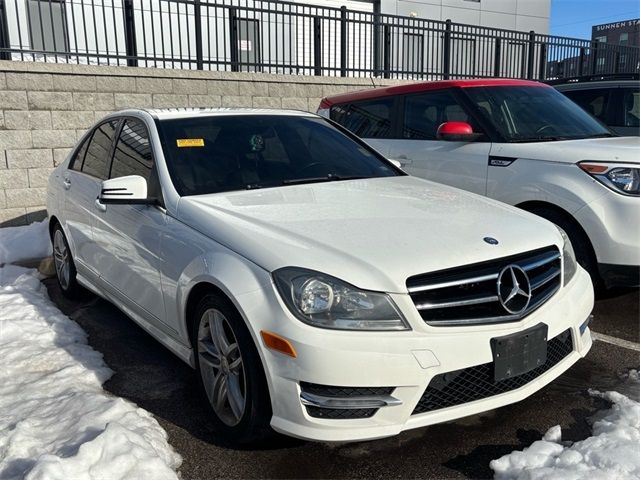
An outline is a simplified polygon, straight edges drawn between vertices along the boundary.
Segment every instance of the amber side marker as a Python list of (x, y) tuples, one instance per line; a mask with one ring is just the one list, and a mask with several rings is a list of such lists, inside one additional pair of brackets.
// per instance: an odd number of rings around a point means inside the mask
[(586, 163), (580, 163), (579, 166), (580, 168), (589, 173), (603, 173), (607, 171), (609, 167), (605, 165), (592, 164)]
[(296, 358), (297, 354), (294, 348), (290, 342), (286, 339), (278, 335), (268, 331), (261, 331), (261, 335), (265, 344), (268, 348), (272, 349), (289, 356)]

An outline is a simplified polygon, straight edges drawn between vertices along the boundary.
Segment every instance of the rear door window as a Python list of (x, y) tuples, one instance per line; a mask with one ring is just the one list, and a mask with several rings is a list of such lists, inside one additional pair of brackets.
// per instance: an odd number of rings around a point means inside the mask
[(74, 156), (71, 160), (68, 168), (77, 171), (81, 171), (82, 166), (86, 153), (89, 144), (91, 139), (91, 135), (88, 135), (84, 140), (81, 146), (77, 150)]
[(107, 178), (108, 166), (110, 162), (110, 155), (113, 141), (118, 121), (114, 120), (102, 124), (96, 128), (90, 141), (80, 170), (84, 173), (103, 180)]
[(394, 97), (373, 100), (360, 102), (356, 102), (349, 104), (337, 105), (331, 108), (330, 118), (340, 124), (361, 138), (387, 138), (391, 137), (392, 131), (392, 114), (395, 101)]

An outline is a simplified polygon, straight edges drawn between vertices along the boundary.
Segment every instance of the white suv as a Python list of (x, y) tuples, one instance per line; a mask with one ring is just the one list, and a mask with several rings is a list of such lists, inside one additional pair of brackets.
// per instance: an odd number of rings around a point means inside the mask
[(597, 284), (602, 280), (607, 285), (640, 286), (640, 138), (619, 138), (571, 101), (549, 86), (532, 81), (487, 79), (427, 82), (356, 92), (325, 98), (320, 105), (319, 113), (334, 120), (362, 138), (387, 157), (398, 161), (408, 173), (484, 195), (537, 214), (557, 224), (567, 232), (573, 244), (579, 263), (588, 270)]
[(305, 439), (340, 441), (379, 438), (405, 430), (469, 415), (521, 400), (553, 380), (588, 352), (592, 342), (587, 324), (594, 300), (589, 275), (576, 264), (571, 244), (553, 224), (528, 213), (473, 194), (408, 176), (355, 137), (312, 113), (217, 110), (156, 111), (129, 110), (110, 115), (89, 131), (63, 164), (57, 167), (49, 180), (48, 207), (58, 283), (65, 294), (73, 296), (81, 285), (114, 303), (184, 361), (195, 367), (211, 407), (212, 421), (219, 434), (240, 443), (256, 441), (274, 430)]

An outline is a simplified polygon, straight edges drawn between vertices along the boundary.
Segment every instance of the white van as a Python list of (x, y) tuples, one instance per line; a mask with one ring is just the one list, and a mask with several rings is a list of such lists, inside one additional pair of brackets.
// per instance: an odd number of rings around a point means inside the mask
[(390, 159), (397, 160), (406, 172), (487, 196), (527, 210), (554, 222), (568, 233), (580, 262), (590, 273), (595, 281), (608, 285), (639, 286), (640, 280), (640, 137), (618, 137), (570, 100), (549, 86), (534, 81), (497, 79), (425, 82), (349, 93), (323, 99), (318, 112), (352, 131)]

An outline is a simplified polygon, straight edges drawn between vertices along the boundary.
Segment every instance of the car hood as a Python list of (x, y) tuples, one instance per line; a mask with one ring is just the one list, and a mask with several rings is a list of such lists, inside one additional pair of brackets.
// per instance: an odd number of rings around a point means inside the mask
[[(309, 184), (266, 189), (185, 197), (180, 199), (177, 211), (178, 219), (270, 272), (285, 266), (298, 266), (330, 274), (363, 289), (406, 293), (406, 279), (412, 275), (444, 269), (510, 255), (562, 242), (559, 232), (547, 221), (520, 210), (474, 194), (413, 177), (403, 176)], [(499, 240), (499, 245), (490, 245), (482, 239), (489, 236)]]
[(512, 143), (492, 144), (491, 155), (535, 160), (548, 161), (573, 164), (585, 160), (595, 161), (638, 162), (638, 151), (640, 151), (640, 137), (613, 137), (609, 138), (601, 138), (574, 140), (524, 143)]

